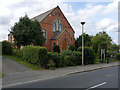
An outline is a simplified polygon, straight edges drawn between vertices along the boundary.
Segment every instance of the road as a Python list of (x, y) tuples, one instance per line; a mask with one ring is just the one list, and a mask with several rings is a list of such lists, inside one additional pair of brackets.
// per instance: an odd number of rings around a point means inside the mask
[(10, 87), (5, 87), (8, 88), (84, 88), (88, 89), (95, 88), (118, 88), (118, 66), (113, 66), (115, 67), (110, 67), (102, 69), (100, 69), (88, 72), (78, 73), (65, 76), (55, 78), (46, 80), (42, 80), (34, 82), (31, 81), (30, 83), (22, 84), (18, 85), (14, 85)]

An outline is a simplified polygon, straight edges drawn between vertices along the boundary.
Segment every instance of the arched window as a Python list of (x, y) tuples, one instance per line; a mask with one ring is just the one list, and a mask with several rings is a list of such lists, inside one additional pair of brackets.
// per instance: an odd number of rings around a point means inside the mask
[(53, 23), (53, 32), (55, 32), (55, 23)]
[(62, 31), (62, 24), (60, 22), (59, 31)]
[(43, 29), (43, 37), (46, 38), (46, 31), (47, 30)]
[(57, 19), (56, 24), (56, 31), (58, 31), (58, 29), (59, 21)]

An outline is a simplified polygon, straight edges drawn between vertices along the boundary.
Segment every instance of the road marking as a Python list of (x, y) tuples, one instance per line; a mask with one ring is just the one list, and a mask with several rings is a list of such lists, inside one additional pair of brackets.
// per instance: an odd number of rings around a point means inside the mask
[(88, 90), (101, 86), (107, 83), (105, 82), (102, 83), (94, 86), (93, 86), (85, 90)]
[(53, 76), (55, 77), (46, 78), (34, 80), (30, 81), (24, 82), (13, 84), (1, 86), (0, 87), (4, 87), (4, 88), (17, 85), (25, 84), (35, 82), (43, 80), (46, 80), (58, 77), (60, 76)]

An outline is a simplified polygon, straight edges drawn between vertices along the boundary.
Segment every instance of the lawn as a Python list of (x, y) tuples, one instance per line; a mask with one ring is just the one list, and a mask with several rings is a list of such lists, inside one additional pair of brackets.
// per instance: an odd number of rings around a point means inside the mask
[(6, 55), (2, 55), (9, 58), (15, 61), (28, 67), (32, 69), (33, 70), (42, 70), (44, 69), (36, 65), (29, 64), (29, 63), (25, 61), (20, 58), (14, 56)]

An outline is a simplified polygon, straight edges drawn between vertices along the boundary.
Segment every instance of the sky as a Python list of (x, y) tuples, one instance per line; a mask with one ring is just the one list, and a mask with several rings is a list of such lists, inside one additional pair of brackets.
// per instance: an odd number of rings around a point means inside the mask
[(86, 22), (84, 26), (84, 32), (91, 35), (95, 35), (99, 32), (104, 31), (106, 31), (112, 39), (114, 44), (115, 43), (118, 44), (118, 0), (106, 0), (108, 1), (102, 0), (95, 0), (95, 2), (94, 2), (91, 0), (43, 0), (45, 1), (41, 0), (0, 0), (0, 37), (0, 41), (7, 40), (8, 40), (8, 35), (11, 27), (14, 26), (14, 23), (19, 21), (19, 18), (25, 16), (26, 13), (30, 19), (31, 18), (42, 13), (55, 7), (58, 5), (70, 23), (73, 28), (75, 32), (75, 38), (76, 38), (80, 35), (81, 35), (82, 28), (80, 22), (84, 21)]

